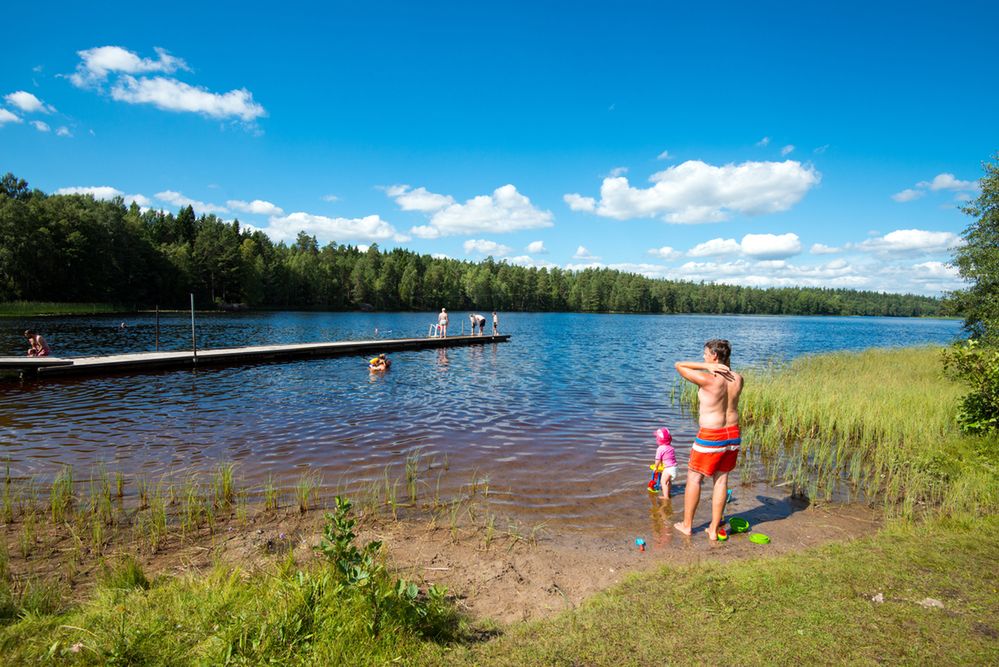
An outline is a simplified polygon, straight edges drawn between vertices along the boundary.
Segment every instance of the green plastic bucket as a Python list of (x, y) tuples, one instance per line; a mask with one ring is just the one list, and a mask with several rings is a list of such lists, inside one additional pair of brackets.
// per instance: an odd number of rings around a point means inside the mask
[(729, 527), (732, 533), (742, 533), (748, 531), (750, 527), (749, 522), (745, 519), (738, 517), (733, 517), (728, 520)]
[(766, 544), (770, 543), (770, 539), (768, 536), (761, 533), (753, 533), (749, 538), (750, 541), (757, 544)]

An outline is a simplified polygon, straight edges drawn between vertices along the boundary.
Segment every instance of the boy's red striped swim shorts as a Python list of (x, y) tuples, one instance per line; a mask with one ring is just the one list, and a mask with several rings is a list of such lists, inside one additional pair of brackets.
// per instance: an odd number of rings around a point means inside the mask
[(710, 477), (719, 472), (729, 472), (735, 468), (741, 441), (739, 425), (714, 429), (701, 428), (696, 436), (692, 445), (688, 469)]

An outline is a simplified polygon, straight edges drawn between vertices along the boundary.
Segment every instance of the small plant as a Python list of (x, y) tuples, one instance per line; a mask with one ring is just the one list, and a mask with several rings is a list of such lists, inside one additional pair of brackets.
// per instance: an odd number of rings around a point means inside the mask
[(319, 486), (319, 478), (317, 474), (307, 471), (300, 476), (295, 489), (297, 501), (300, 513), (306, 513), (314, 500), (314, 496)]
[(149, 484), (145, 475), (142, 475), (137, 478), (136, 483), (138, 492), (139, 504), (138, 510), (147, 509), (149, 506)]
[(115, 473), (115, 482), (116, 496), (119, 500), (123, 499), (124, 495), (125, 480), (124, 475), (122, 472), (119, 471)]
[(279, 495), (277, 486), (274, 482), (273, 477), (269, 475), (266, 483), (263, 489), (265, 504), (265, 510), (277, 510), (279, 505)]
[(22, 524), (18, 537), (18, 543), (21, 555), (25, 559), (29, 558), (35, 545), (35, 536), (34, 513), (23, 515)]
[(407, 487), (409, 494), (409, 500), (412, 505), (416, 505), (419, 474), (419, 467), (421, 452), (418, 448), (407, 456), (405, 468)]
[(214, 493), (215, 497), (214, 502), (217, 507), (228, 507), (232, 505), (235, 497), (234, 464), (230, 463), (224, 463), (219, 465), (216, 472)]
[(69, 466), (64, 466), (54, 479), (52, 484), (50, 496), (50, 504), (52, 521), (57, 523), (63, 521), (72, 513), (74, 501), (73, 490), (73, 481), (72, 468)]

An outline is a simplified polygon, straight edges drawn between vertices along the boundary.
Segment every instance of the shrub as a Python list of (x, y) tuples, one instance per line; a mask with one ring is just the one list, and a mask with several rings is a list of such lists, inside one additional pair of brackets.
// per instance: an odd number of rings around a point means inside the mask
[(958, 416), (959, 425), (965, 433), (980, 435), (999, 430), (999, 348), (982, 344), (977, 340), (973, 339), (955, 344), (946, 352), (945, 365), (961, 380), (971, 386), (971, 391), (961, 399)]

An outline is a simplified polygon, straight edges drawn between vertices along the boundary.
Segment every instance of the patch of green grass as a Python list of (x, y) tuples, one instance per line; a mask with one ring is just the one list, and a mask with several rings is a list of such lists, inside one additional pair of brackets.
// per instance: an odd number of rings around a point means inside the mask
[(506, 635), (485, 644), (444, 651), (432, 646), (414, 664), (538, 665), (739, 664), (996, 664), (999, 656), (999, 582), (995, 563), (999, 561), (998, 518), (969, 520), (937, 519), (918, 525), (896, 523), (875, 537), (773, 558), (722, 563), (712, 561), (635, 576), (558, 617), (512, 628)]
[(54, 302), (14, 301), (12, 302), (0, 302), (0, 317), (24, 317), (54, 315), (67, 315), (130, 312), (131, 310), (105, 303), (76, 303)]

